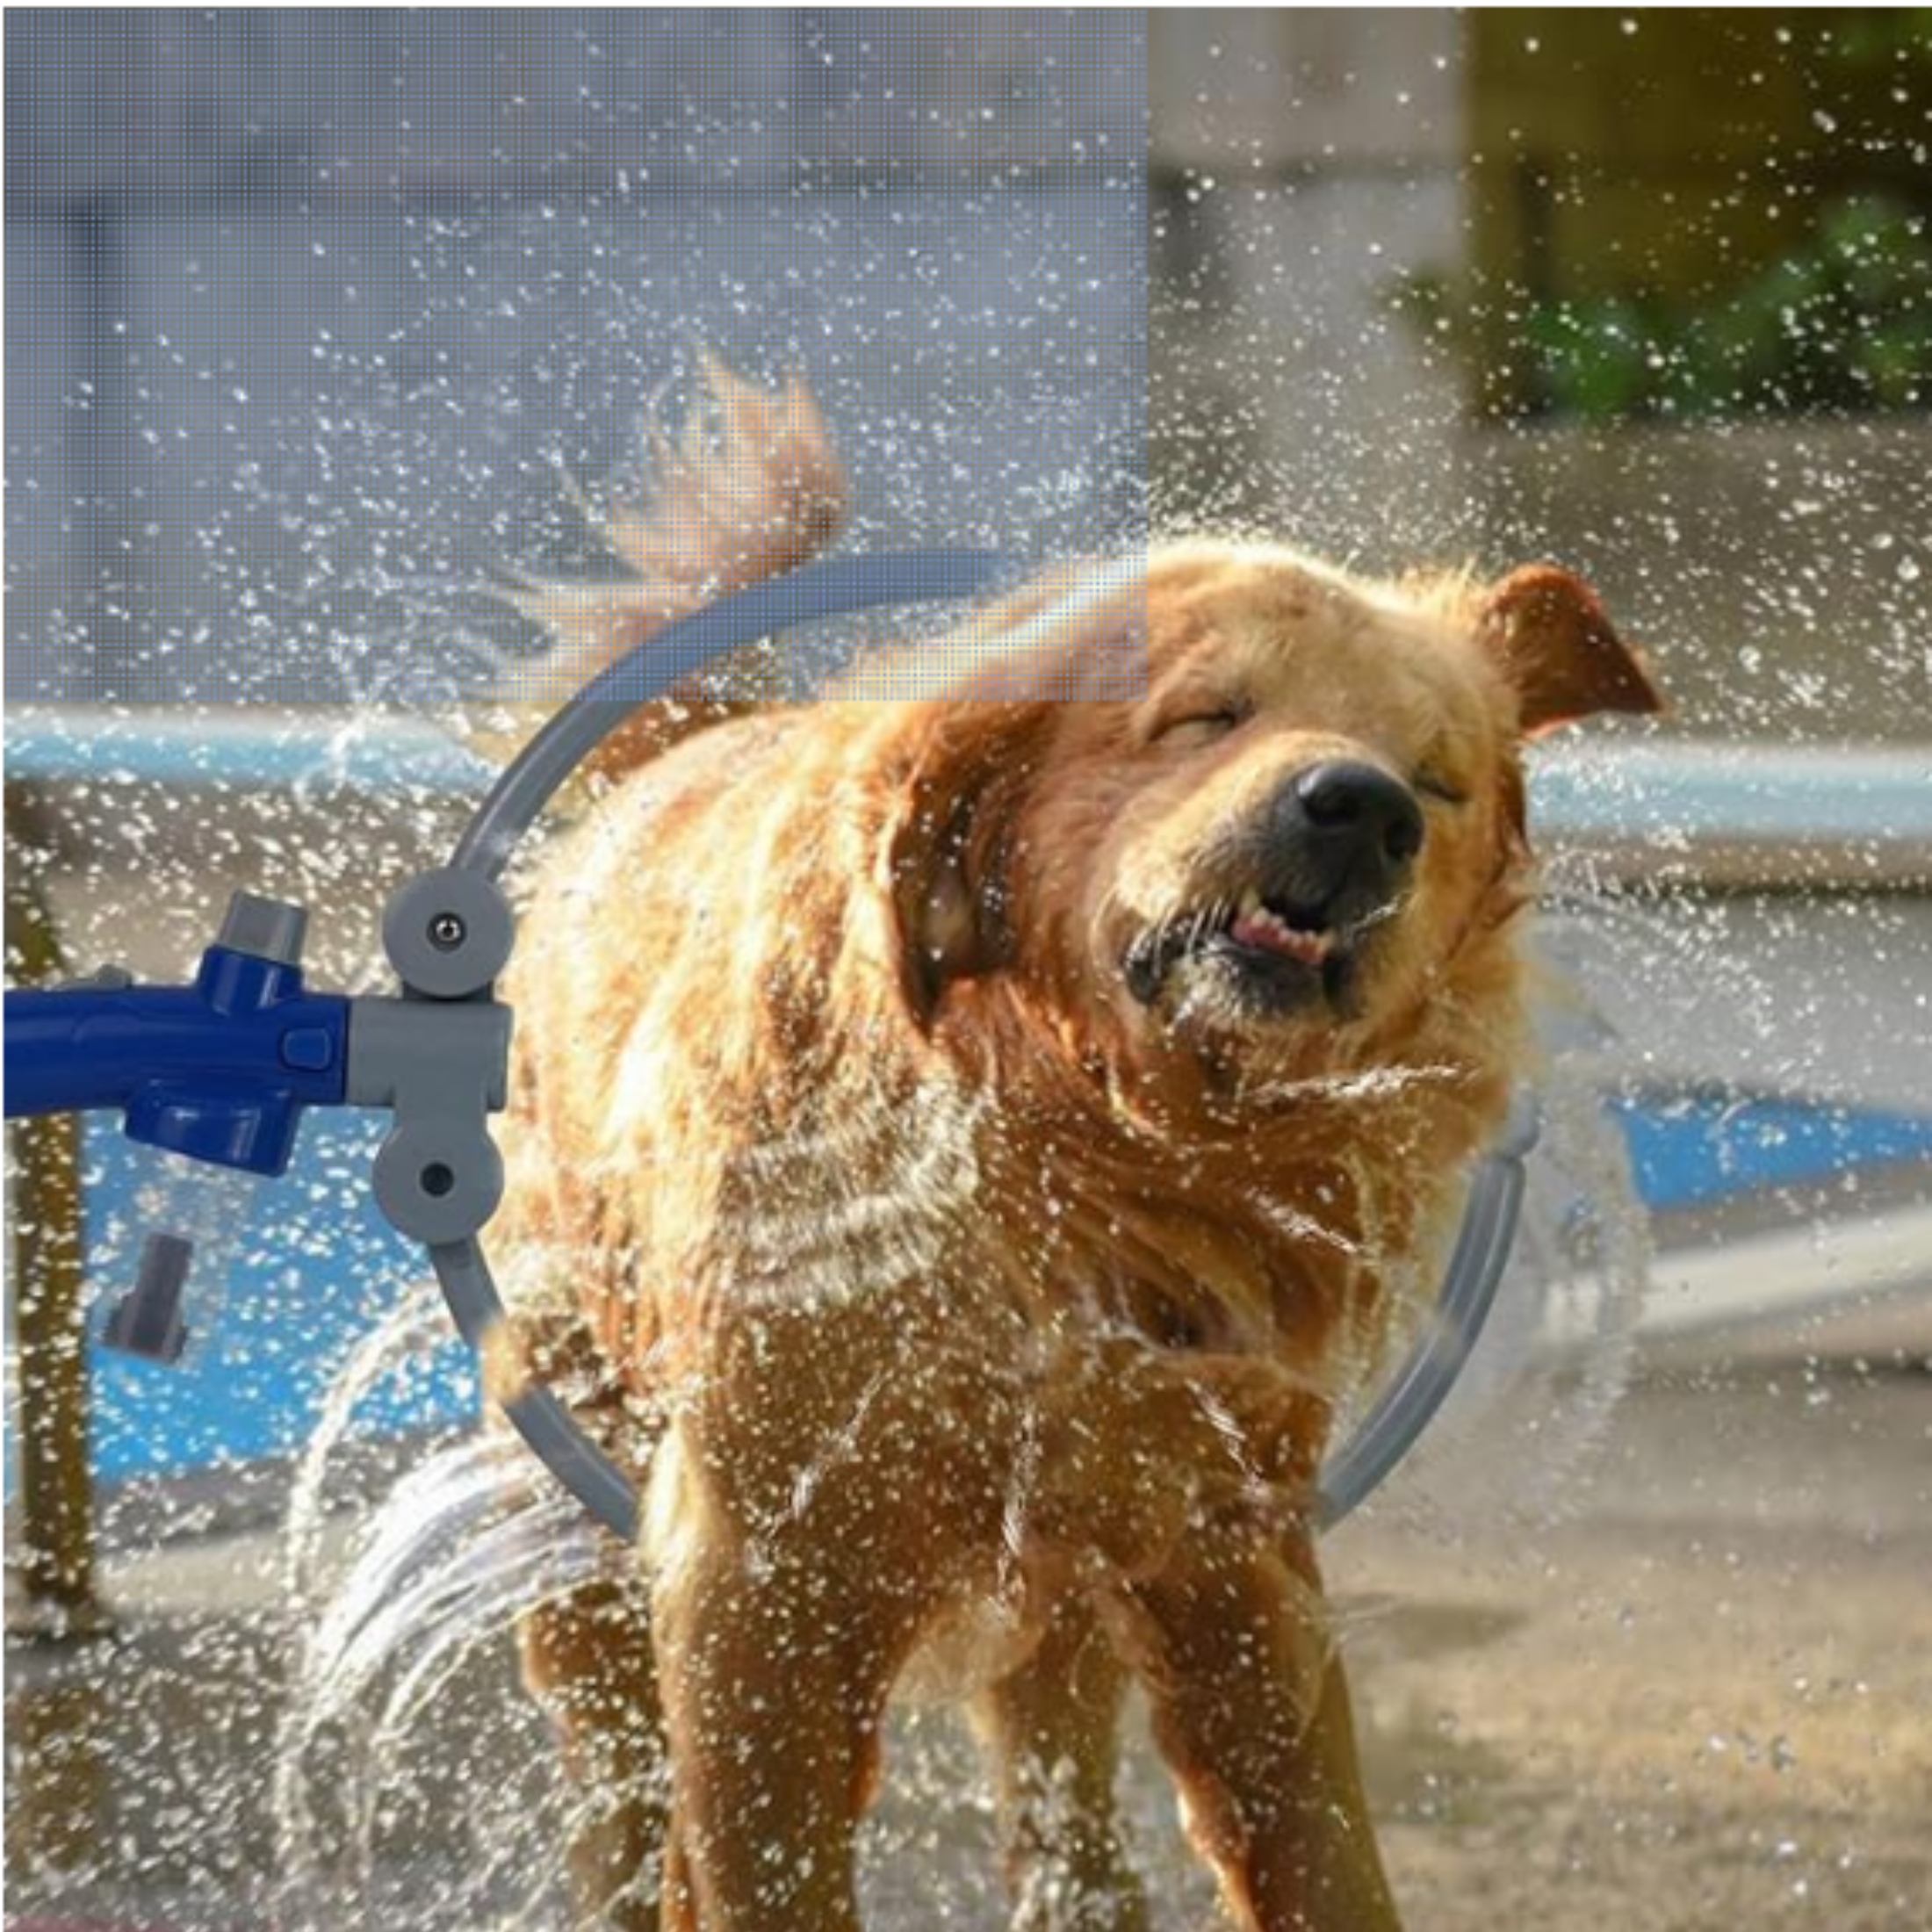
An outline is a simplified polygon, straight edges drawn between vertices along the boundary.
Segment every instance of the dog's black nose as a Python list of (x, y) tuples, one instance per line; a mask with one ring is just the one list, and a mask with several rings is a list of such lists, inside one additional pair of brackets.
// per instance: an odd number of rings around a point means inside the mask
[(1317, 837), (1347, 846), (1352, 853), (1399, 867), (1413, 859), (1423, 843), (1424, 825), (1421, 809), (1410, 790), (1386, 771), (1365, 762), (1337, 761), (1317, 765), (1300, 774), (1294, 782), (1294, 795), (1307, 822)]
[(1333, 761), (1305, 768), (1280, 788), (1269, 811), (1270, 871), (1277, 881), (1276, 896), (1306, 916), (1341, 924), (1386, 903), (1397, 892), (1424, 839), (1424, 823), (1420, 805), (1408, 788), (1388, 773), (1366, 761)]

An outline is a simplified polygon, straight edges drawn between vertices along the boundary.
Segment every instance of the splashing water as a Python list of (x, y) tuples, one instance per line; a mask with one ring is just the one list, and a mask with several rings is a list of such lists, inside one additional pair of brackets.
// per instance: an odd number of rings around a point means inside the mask
[[(518, 1745), (512, 1761), (541, 1761), (540, 1720), (516, 1695), (504, 1666), (505, 1638), (515, 1618), (595, 1573), (598, 1554), (592, 1528), (573, 1500), (541, 1487), (541, 1473), (519, 1446), (499, 1434), (471, 1435), (435, 1451), (397, 1481), (380, 1510), (358, 1516), (339, 1553), (330, 1553), (329, 1481), (362, 1398), (443, 1340), (445, 1317), (431, 1290), (421, 1287), (365, 1340), (339, 1379), (302, 1466), (288, 1516), (285, 1600), (296, 1650), (290, 1705), (279, 1735), (275, 1771), (276, 1900), (281, 1922), (299, 1927), (379, 1921), (383, 1902), (407, 1903), (414, 1923), (425, 1895), (451, 1913), (436, 1923), (530, 1923), (544, 1902), (542, 1882), (518, 1896), (500, 1896), (507, 1871), (489, 1847), (509, 1845), (508, 1861), (521, 1878), (543, 1867), (544, 1850), (566, 1842), (569, 1820), (555, 1816), (558, 1781), (545, 1792), (525, 1777), (483, 1778), (476, 1775), (491, 1743)], [(496, 1734), (449, 1751), (449, 1712), (436, 1711), (438, 1734), (419, 1764), (407, 1759), (412, 1728), (452, 1686), (474, 1694), (479, 1679), (489, 1686), (491, 1710), (458, 1714)], [(396, 1848), (411, 1841), (404, 1827), (425, 1806), (447, 1806), (432, 1841), (443, 1849), (428, 1875)]]
[[(288, 1528), (288, 1604), (298, 1662), (276, 1763), (277, 1900), (281, 1924), (295, 1928), (386, 1922), (399, 1912), (422, 1928), (570, 1923), (560, 1860), (564, 1847), (597, 1813), (600, 1794), (568, 1784), (537, 1706), (515, 1680), (510, 1635), (518, 1618), (593, 1578), (612, 1575), (617, 1548), (507, 1435), (481, 1432), (433, 1448), (342, 1536), (332, 1534), (326, 1504), (333, 1467), (353, 1449), (352, 1412), (371, 1390), (440, 1340), (440, 1312), (422, 1292), (382, 1324), (344, 1372), (303, 1466)], [(961, 1722), (942, 1709), (909, 1707), (897, 1713), (890, 1734), (888, 1789), (862, 1833), (861, 1883), (870, 1925), (994, 1928), (1006, 1923), (991, 1789)], [(1181, 1844), (1166, 1792), (1141, 1745), (1123, 1777), (1122, 1801), (1156, 1895), (1197, 1916), (1207, 1907), (1206, 1883)]]

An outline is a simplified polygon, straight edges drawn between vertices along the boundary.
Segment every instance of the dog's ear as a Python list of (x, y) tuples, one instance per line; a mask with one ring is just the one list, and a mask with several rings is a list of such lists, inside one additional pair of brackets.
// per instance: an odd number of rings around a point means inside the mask
[[(901, 710), (903, 791), (887, 852), (907, 998), (922, 1022), (930, 1020), (949, 984), (996, 972), (1015, 956), (1010, 887), (1022, 807), (1070, 704), (1135, 696), (1144, 683), (1144, 574), (1140, 558), (1060, 565), (982, 609), (934, 645), (945, 688)], [(890, 655), (857, 667), (839, 695), (847, 698), (896, 698), (909, 672), (905, 659)]]
[(1054, 705), (1042, 701), (988, 699), (938, 703), (918, 707), (912, 755), (888, 847), (889, 884), (899, 940), (903, 984), (910, 1005), (922, 1022), (931, 1020), (949, 983), (995, 972), (1013, 957), (1013, 936), (1006, 893), (1009, 863), (1023, 797), (1042, 756)]
[(1513, 571), (1483, 593), (1478, 609), (1478, 635), (1500, 663), (1518, 696), (1521, 727), (1525, 737), (1603, 711), (1654, 715), (1666, 708), (1642, 654), (1618, 636), (1594, 592), (1575, 575), (1554, 565), (1535, 565)]

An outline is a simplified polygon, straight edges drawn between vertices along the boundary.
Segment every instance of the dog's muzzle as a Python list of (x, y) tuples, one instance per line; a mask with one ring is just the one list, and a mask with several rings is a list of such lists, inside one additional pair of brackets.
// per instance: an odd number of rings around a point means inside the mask
[(1412, 792), (1391, 774), (1366, 761), (1331, 761), (1307, 768), (1284, 782), (1255, 817), (1236, 846), (1238, 868), (1252, 883), (1208, 905), (1163, 922), (1137, 937), (1122, 963), (1128, 990), (1143, 1005), (1156, 1001), (1171, 970), (1185, 960), (1201, 959), (1219, 967), (1243, 1003), (1265, 1014), (1283, 1013), (1321, 996), (1340, 1013), (1352, 1010), (1360, 954), (1372, 931), (1388, 919), (1400, 903), (1424, 836), (1424, 814)]

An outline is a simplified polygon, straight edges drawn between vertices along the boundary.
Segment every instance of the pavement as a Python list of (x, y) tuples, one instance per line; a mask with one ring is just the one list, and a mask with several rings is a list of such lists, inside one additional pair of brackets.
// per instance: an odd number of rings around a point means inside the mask
[[(1639, 1925), (1662, 1932), (1741, 1925), (1894, 1932), (1932, 1921), (1932, 1650), (1922, 1641), (1932, 1591), (1932, 1378), (1921, 1365), (1791, 1360), (1641, 1372), (1556, 1523), (1371, 1507), (1329, 1540), (1330, 1584), (1342, 1603), (1373, 1793), (1391, 1868), (1413, 1928), (1453, 1932)], [(234, 1932), (264, 1922), (273, 1844), (268, 1794), (291, 1628), (284, 1611), (278, 1534), (262, 1524), (130, 1551), (107, 1574), (119, 1628), (96, 1642), (12, 1648), (7, 1691), (9, 1906), (19, 1932)], [(337, 1904), (318, 1925), (566, 1925), (559, 1900), (532, 1909), (506, 1878), (492, 1907), (457, 1857), (474, 1791), (522, 1783), (507, 1828), (519, 1879), (544, 1863), (537, 1816), (556, 1775), (499, 1656), (411, 1737), (410, 1827), (382, 1853), (380, 1905)], [(874, 1885), (884, 1925), (998, 1925), (984, 1806), (958, 1739), (930, 1721), (894, 1758), (902, 1777)], [(1213, 1922), (1143, 1753), (1128, 1791), (1165, 1926)]]

